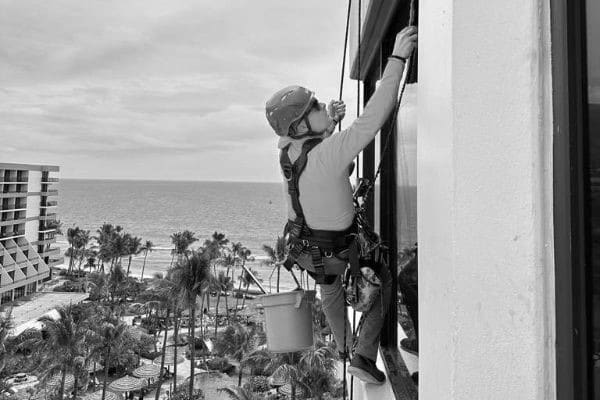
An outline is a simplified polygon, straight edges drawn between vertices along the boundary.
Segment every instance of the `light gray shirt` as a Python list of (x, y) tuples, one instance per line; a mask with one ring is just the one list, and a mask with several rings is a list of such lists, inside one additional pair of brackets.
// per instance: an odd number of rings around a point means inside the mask
[[(354, 208), (352, 199), (353, 191), (348, 175), (348, 167), (357, 155), (372, 141), (395, 107), (404, 63), (397, 60), (389, 59), (378, 88), (368, 102), (360, 116), (348, 128), (326, 138), (309, 153), (306, 166), (299, 180), (300, 201), (308, 227), (319, 230), (344, 230), (352, 224), (354, 216)], [(309, 138), (297, 140), (282, 136), (277, 147), (281, 149), (290, 144), (288, 154), (291, 162), (295, 162), (301, 153), (303, 142)], [(287, 182), (284, 177), (284, 191), (287, 202), (288, 218), (294, 220), (296, 216), (291, 203), (291, 199), (287, 191)]]

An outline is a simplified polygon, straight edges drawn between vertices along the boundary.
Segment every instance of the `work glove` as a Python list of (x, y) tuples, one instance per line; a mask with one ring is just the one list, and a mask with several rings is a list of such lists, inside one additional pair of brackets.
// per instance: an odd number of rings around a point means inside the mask
[(328, 106), (328, 115), (337, 123), (341, 121), (344, 117), (346, 112), (346, 107), (344, 102), (342, 101), (335, 100), (331, 100)]

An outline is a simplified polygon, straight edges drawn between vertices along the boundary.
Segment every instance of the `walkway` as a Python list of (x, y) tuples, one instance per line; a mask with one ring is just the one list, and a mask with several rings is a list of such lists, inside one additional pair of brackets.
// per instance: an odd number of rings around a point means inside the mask
[(17, 301), (13, 307), (12, 312), (14, 327), (11, 334), (16, 336), (27, 329), (40, 326), (37, 320), (42, 316), (61, 306), (66, 306), (70, 304), (76, 304), (88, 298), (88, 293), (68, 292), (38, 292)]

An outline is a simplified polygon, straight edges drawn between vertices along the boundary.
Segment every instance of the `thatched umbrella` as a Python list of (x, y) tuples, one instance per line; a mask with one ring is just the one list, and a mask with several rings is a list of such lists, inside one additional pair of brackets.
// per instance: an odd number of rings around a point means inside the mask
[[(166, 352), (164, 364), (167, 365), (173, 365), (182, 363), (186, 359), (180, 354), (177, 355), (177, 360), (175, 360), (174, 353), (170, 352)], [(161, 365), (162, 356), (158, 356), (153, 360), (153, 364), (157, 365)]]
[[(47, 380), (45, 384), (47, 388), (57, 388), (61, 386), (62, 378), (62, 374), (59, 373), (54, 375)], [(67, 388), (74, 386), (75, 378), (73, 374), (66, 374), (64, 387)]]
[[(288, 396), (291, 396), (292, 392), (291, 384), (287, 383), (286, 384), (282, 386), (277, 389), (278, 393)], [(307, 396), (306, 390), (302, 387), (298, 385), (296, 387), (296, 394), (297, 398), (303, 398)]]
[(159, 376), (160, 374), (160, 367), (156, 365), (152, 364), (146, 364), (137, 368), (133, 371), (133, 375), (136, 377), (141, 378), (155, 378)]
[(114, 381), (109, 384), (108, 387), (111, 391), (120, 393), (123, 392), (129, 392), (138, 390), (146, 386), (146, 382), (145, 380), (129, 376), (125, 376)]

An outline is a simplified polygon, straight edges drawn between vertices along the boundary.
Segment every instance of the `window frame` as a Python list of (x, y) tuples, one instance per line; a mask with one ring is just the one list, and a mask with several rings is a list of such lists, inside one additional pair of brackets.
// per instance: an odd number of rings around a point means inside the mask
[(564, 0), (551, 0), (552, 75), (553, 83), (553, 156), (554, 190), (553, 197), (555, 276), (556, 346), (556, 400), (593, 399), (593, 364), (588, 356), (592, 338), (591, 321), (590, 258), (589, 183), (587, 167), (589, 134), (587, 124), (587, 82), (585, 1)]

